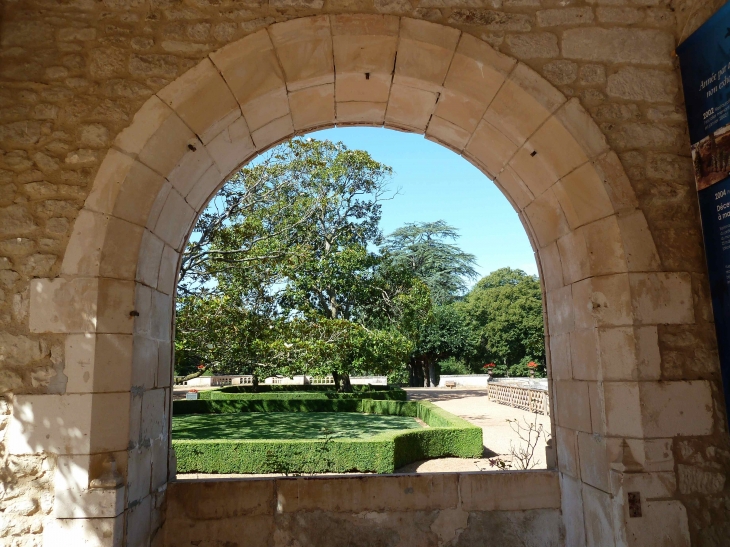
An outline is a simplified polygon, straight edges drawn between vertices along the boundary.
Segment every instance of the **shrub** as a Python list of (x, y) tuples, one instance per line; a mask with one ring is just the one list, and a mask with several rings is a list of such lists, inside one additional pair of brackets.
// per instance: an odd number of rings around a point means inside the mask
[[(220, 388), (220, 391), (227, 393), (258, 393), (281, 392), (336, 392), (335, 386), (331, 385), (323, 385), (313, 384), (299, 385), (261, 384), (255, 387), (250, 385), (239, 386), (235, 385), (227, 386)], [(392, 386), (380, 385), (371, 385), (355, 385), (351, 386), (354, 393), (367, 392), (386, 391), (393, 390)]]
[(214, 390), (204, 391), (199, 393), (199, 398), (205, 400), (213, 400), (260, 399), (360, 399), (367, 398), (387, 400), (398, 400), (405, 401), (407, 397), (407, 393), (401, 389), (390, 389), (385, 391), (342, 393), (331, 391), (293, 391), (271, 392), (228, 392), (221, 390)]
[(473, 371), (465, 364), (463, 360), (451, 357), (439, 363), (441, 375), (468, 375), (473, 374)]
[(227, 440), (173, 441), (176, 454), (178, 472), (233, 473), (313, 473), (358, 471), (384, 473), (392, 472), (393, 466), (394, 443), (392, 439), (373, 439), (363, 440), (261, 440), (241, 441)]
[(186, 400), (173, 401), (173, 415), (196, 414), (210, 414), (252, 412), (357, 412), (359, 407), (359, 400), (353, 399), (314, 399), (253, 398), (239, 399), (203, 400), (190, 401)]
[(357, 412), (418, 417), (431, 427), (426, 428), (385, 433), (365, 439), (277, 440), (173, 440), (179, 472), (228, 473), (310, 473), (355, 471), (389, 473), (406, 464), (423, 459), (451, 456), (462, 457), (479, 457), (482, 453), (482, 432), (480, 428), (428, 402), (412, 402), (364, 399), (257, 399), (178, 401), (173, 402), (173, 414), (243, 412)]

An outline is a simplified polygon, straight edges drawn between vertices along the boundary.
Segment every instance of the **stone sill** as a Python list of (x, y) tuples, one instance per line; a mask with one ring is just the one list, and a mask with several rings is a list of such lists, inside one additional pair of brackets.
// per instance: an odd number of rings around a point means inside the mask
[(324, 511), (342, 513), (397, 511), (424, 511), (450, 509), (460, 509), (464, 511), (518, 511), (560, 508), (560, 490), (557, 470), (536, 470), (532, 471), (510, 471), (397, 475), (374, 475), (370, 474), (332, 475), (309, 477), (267, 477), (245, 478), (239, 476), (215, 478), (187, 478), (168, 483), (168, 515), (181, 511), (190, 518), (201, 519), (206, 514), (215, 514), (217, 518), (231, 518), (241, 514), (252, 515), (270, 515), (274, 507), (278, 514), (302, 511)]

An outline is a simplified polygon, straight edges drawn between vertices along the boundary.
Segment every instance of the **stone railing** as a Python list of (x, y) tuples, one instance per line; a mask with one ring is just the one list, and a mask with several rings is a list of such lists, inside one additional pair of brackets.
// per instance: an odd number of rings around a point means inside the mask
[(442, 388), (445, 387), (449, 387), (453, 383), (454, 387), (487, 387), (489, 380), (489, 376), (486, 374), (476, 374), (472, 375), (441, 375), (438, 387)]
[(333, 385), (335, 384), (333, 376), (329, 375), (325, 377), (311, 377), (308, 382), (313, 385)]
[[(351, 385), (381, 385), (385, 386), (388, 385), (387, 376), (351, 376), (350, 381)], [(315, 385), (333, 385), (335, 384), (333, 376), (329, 375), (325, 377), (309, 377), (309, 383)]]
[[(253, 376), (247, 375), (214, 375), (212, 376), (200, 376), (184, 382), (181, 377), (179, 380), (184, 385), (195, 387), (208, 387), (206, 386), (215, 387), (234, 385), (253, 385)], [(176, 378), (176, 384), (179, 382)]]
[[(175, 377), (175, 385), (181, 384), (192, 387), (216, 387), (232, 385), (253, 385), (253, 376), (249, 375), (215, 375), (213, 376), (200, 376), (187, 381), (183, 381), (183, 377)], [(324, 377), (313, 377), (300, 375), (292, 378), (278, 376), (266, 378), (262, 383), (266, 384), (281, 385), (304, 385), (308, 384), (319, 385), (335, 385), (333, 376), (329, 375)], [(387, 385), (387, 376), (361, 376), (359, 377), (351, 377), (351, 383), (354, 385)]]
[(351, 385), (388, 385), (387, 376), (351, 376), (350, 379)]
[(530, 387), (490, 382), (487, 388), (489, 400), (495, 402), (528, 411), (546, 415), (550, 414), (549, 396), (547, 391), (540, 389), (534, 389)]

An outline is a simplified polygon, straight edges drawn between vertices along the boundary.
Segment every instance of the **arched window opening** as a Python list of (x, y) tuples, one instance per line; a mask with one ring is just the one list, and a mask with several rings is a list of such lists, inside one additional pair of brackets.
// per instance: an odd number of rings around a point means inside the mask
[[(416, 135), (374, 128), (337, 128), (296, 137), (271, 149), (233, 173), (198, 218), (181, 260), (176, 303), (175, 370), (177, 399), (188, 398), (173, 405), (173, 438), (180, 473), (272, 473), (460, 471), (546, 468), (549, 455), (546, 444), (551, 435), (541, 286), (530, 242), (511, 205), (480, 171), (447, 149)], [(381, 463), (376, 443), (393, 438), (414, 438), (423, 444), (430, 435), (439, 439), (439, 448), (395, 450)], [(361, 453), (355, 461), (347, 451), (353, 449)]]

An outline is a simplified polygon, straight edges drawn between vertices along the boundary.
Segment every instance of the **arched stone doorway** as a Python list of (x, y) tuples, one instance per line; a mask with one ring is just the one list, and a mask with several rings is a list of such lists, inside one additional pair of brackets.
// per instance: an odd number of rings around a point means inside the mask
[[(159, 529), (168, 473), (173, 298), (179, 254), (197, 216), (230, 172), (262, 151), (295, 134), (340, 124), (377, 125), (424, 134), (467, 158), (498, 184), (518, 212), (534, 247), (544, 286), (553, 411), (567, 545), (640, 544), (642, 530), (672, 515), (670, 536), (681, 545), (687, 531), (683, 505), (665, 495), (656, 473), (674, 475), (667, 440), (676, 435), (704, 435), (712, 432), (713, 410), (709, 382), (661, 382), (657, 325), (695, 322), (690, 274), (663, 272), (651, 232), (617, 156), (610, 149), (602, 132), (576, 99), (569, 100), (527, 66), (497, 52), (477, 38), (448, 27), (413, 19), (370, 15), (334, 15), (298, 19), (272, 25), (214, 53), (148, 100), (108, 152), (73, 230), (59, 278), (34, 280), (31, 286), (30, 331), (65, 334), (67, 387), (64, 395), (18, 396), (6, 443), (11, 453), (54, 452), (59, 454), (56, 492), (58, 535), (74, 541), (88, 533), (116, 545), (125, 532), (127, 545), (142, 544)], [(101, 463), (112, 452), (127, 480), (103, 511), (88, 481), (101, 473)], [(628, 511), (627, 491), (639, 493), (646, 519), (633, 528)]]

